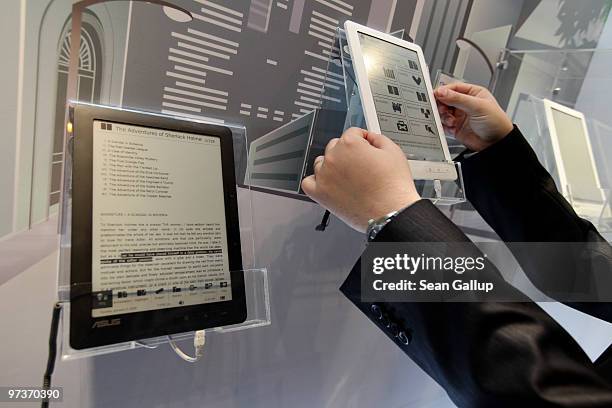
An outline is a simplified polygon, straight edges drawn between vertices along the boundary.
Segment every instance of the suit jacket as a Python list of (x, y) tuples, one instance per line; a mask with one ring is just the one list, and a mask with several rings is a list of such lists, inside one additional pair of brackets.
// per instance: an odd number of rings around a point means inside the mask
[[(535, 256), (524, 251), (514, 251), (514, 255), (528, 277), (536, 284), (542, 281), (542, 274), (557, 274), (553, 278), (560, 282), (558, 287), (566, 283), (566, 292), (570, 292), (572, 287), (588, 286), (595, 278), (593, 259), (604, 263), (609, 271), (607, 279), (612, 278), (612, 248), (590, 222), (580, 218), (557, 189), (552, 178), (539, 162), (536, 155), (516, 126), (509, 135), (498, 143), (467, 159), (462, 155), (459, 159), (462, 163), (465, 187), (468, 199), (483, 218), (495, 231), (504, 242), (589, 242), (587, 249), (592, 253), (580, 258), (571, 253), (560, 250), (546, 256)], [(612, 303), (586, 302), (563, 302), (568, 305), (598, 318), (612, 322)], [(548, 286), (538, 286), (544, 293), (548, 292)], [(562, 277), (557, 271), (564, 271)]]
[[(558, 407), (612, 407), (612, 387), (591, 362), (571, 336), (537, 305), (529, 301), (509, 303), (492, 302), (482, 303), (398, 303), (388, 302), (370, 303), (361, 301), (361, 269), (359, 260), (341, 287), (341, 292), (399, 347), (444, 388), (455, 404), (462, 407), (515, 407), (519, 406)], [(468, 158), (462, 157), (467, 197), (503, 239), (527, 241), (564, 240), (602, 240), (591, 225), (579, 219), (555, 189), (549, 175), (539, 164), (535, 155), (516, 128), (510, 135), (490, 148)], [(428, 201), (421, 200), (404, 210), (382, 229), (375, 242), (470, 242), (466, 235)], [(484, 273), (498, 277), (499, 271), (490, 263)], [(607, 307), (593, 307), (599, 316), (606, 316)], [(533, 201), (536, 211), (547, 213), (542, 218), (531, 214), (534, 210)], [(536, 266), (530, 264), (528, 273), (537, 273)], [(496, 212), (503, 217), (496, 221)]]

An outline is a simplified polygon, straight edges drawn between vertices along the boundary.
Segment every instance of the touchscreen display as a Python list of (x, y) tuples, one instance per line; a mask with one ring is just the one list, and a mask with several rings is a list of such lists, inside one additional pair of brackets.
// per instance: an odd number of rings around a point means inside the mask
[(231, 286), (229, 270), (222, 168), (221, 143), (220, 138), (95, 120), (93, 124), (92, 277), (92, 317), (98, 317), (232, 300)]
[(414, 160), (441, 161), (445, 160), (442, 146), (433, 114), (432, 102), (429, 98), (422, 69), (416, 52), (360, 32), (359, 37), (365, 62), (367, 73), (381, 132), (399, 145), (409, 159)]
[(553, 108), (551, 109), (553, 118), (562, 160), (566, 175), (567, 181), (571, 190), (571, 194), (574, 199), (598, 202), (602, 200), (602, 194), (600, 189), (598, 188), (597, 177), (594, 170), (594, 165), (587, 140), (588, 136), (584, 131), (582, 119), (565, 113)]

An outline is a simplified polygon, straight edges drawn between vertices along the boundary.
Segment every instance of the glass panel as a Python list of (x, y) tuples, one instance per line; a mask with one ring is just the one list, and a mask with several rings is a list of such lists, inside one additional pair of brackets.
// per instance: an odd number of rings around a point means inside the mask
[(580, 215), (594, 221), (603, 232), (612, 229), (612, 210), (610, 203), (612, 180), (612, 118), (609, 113), (609, 96), (612, 91), (612, 49), (576, 49), (572, 50), (506, 50), (505, 69), (500, 70), (494, 93), (500, 102), (507, 107), (507, 112), (521, 128), (542, 162), (555, 179), (558, 186)]
[[(50, 2), (49, 6), (41, 11), (42, 19), (39, 33), (37, 79), (36, 98), (36, 108), (33, 116), (34, 138), (33, 154), (29, 157), (24, 156), (23, 160), (31, 163), (32, 174), (25, 195), (30, 196), (29, 205), (20, 210), (28, 213), (18, 216), (28, 225), (39, 223), (55, 213), (62, 177), (62, 166), (54, 163), (63, 161), (67, 90), (69, 85), (69, 67), (71, 59), (72, 33), (71, 2)], [(122, 91), (121, 82), (123, 72), (130, 2), (109, 2), (92, 6), (83, 10), (78, 51), (78, 69), (75, 76), (76, 92), (74, 99), (82, 102), (120, 105)]]

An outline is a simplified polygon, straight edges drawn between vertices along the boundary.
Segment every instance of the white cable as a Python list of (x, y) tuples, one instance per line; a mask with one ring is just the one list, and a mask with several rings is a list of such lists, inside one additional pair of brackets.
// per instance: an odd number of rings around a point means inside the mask
[(200, 330), (195, 332), (194, 341), (195, 357), (190, 356), (183, 352), (178, 346), (169, 334), (167, 337), (171, 347), (179, 357), (188, 362), (193, 363), (197, 361), (202, 357), (205, 344), (206, 341), (205, 336), (205, 330)]
[(149, 345), (143, 342), (139, 341), (135, 341), (136, 344), (142, 347), (149, 349), (155, 349), (159, 346), (155, 345)]

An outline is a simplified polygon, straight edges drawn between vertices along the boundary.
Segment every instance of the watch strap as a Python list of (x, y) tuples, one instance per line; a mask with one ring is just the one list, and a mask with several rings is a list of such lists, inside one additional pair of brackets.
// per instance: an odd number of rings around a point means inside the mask
[(368, 227), (366, 231), (366, 237), (369, 242), (373, 241), (378, 233), (396, 216), (402, 211), (398, 210), (389, 213), (379, 218), (375, 219), (370, 219), (368, 222)]

